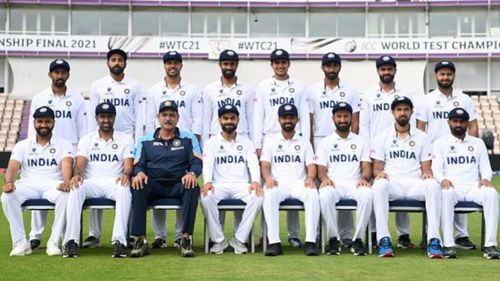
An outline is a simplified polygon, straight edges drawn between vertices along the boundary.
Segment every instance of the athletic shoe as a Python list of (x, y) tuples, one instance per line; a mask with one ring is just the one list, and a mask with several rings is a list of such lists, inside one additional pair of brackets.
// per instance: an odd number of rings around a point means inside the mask
[(25, 240), (24, 241), (17, 244), (10, 253), (10, 256), (21, 256), (30, 255), (32, 252), (32, 250), (29, 242)]
[(292, 237), (293, 238), (288, 238), (288, 243), (289, 241), (290, 246), (297, 248), (299, 248), (303, 247), (303, 245), (302, 241), (298, 238)]
[(134, 248), (136, 243), (136, 239), (133, 237), (129, 237), (127, 240), (127, 247), (128, 249), (132, 249)]
[(476, 249), (476, 245), (470, 241), (469, 237), (465, 236), (467, 237), (462, 237), (458, 238), (455, 240), (456, 248), (470, 250), (472, 250)]
[(192, 247), (191, 239), (187, 238), (182, 238), (181, 243), (181, 257), (194, 257), (195, 255), (195, 253)]
[(304, 251), (305, 255), (308, 256), (318, 256), (320, 252), (319, 248), (317, 247), (316, 243), (309, 242), (305, 242)]
[(210, 253), (213, 254), (222, 254), (224, 250), (228, 247), (228, 242), (224, 239), (223, 241), (219, 242), (215, 242), (211, 248), (210, 249)]
[(457, 258), (456, 248), (454, 247), (444, 247), (443, 252), (443, 257), (446, 258)]
[(28, 242), (30, 242), (30, 245), (32, 250), (36, 249), (40, 246), (41, 242), (41, 240), (39, 239), (32, 239)]
[(442, 247), (440, 243), (439, 239), (435, 238), (431, 238), (433, 239), (430, 239), (427, 249), (427, 253), (429, 257), (429, 258), (433, 259), (434, 258), (442, 258), (443, 256), (443, 252)]
[(167, 247), (166, 240), (161, 238), (156, 238), (151, 245), (152, 248), (154, 249), (165, 248)]
[(378, 246), (376, 242), (377, 241), (377, 237), (376, 232), (371, 232), (371, 236), (372, 246), (373, 249), (376, 249)]
[(70, 240), (64, 244), (63, 247), (63, 255), (62, 253), (63, 258), (74, 258), (78, 256), (78, 247), (77, 243), (74, 240)]
[(394, 257), (394, 251), (389, 237), (385, 237), (381, 239), (380, 239), (378, 247), (379, 247), (379, 257)]
[(398, 237), (398, 242), (397, 246), (400, 248), (407, 249), (411, 249), (415, 247), (415, 246), (411, 241), (409, 235), (410, 234), (404, 234)]
[(365, 246), (361, 239), (357, 239), (352, 243), (351, 252), (356, 256), (365, 256), (367, 253)]
[(113, 242), (113, 252), (112, 257), (117, 258), (123, 258), (127, 256), (126, 251), (126, 246), (119, 241), (117, 240)]
[(49, 256), (55, 256), (62, 255), (62, 251), (61, 250), (57, 244), (50, 241), (48, 241), (46, 250), (46, 254)]
[(245, 244), (240, 241), (235, 237), (229, 241), (229, 245), (234, 249), (234, 253), (237, 254), (245, 254), (249, 251), (248, 250)]
[(100, 246), (100, 239), (93, 236), (88, 236), (84, 241), (82, 245), (83, 248), (96, 248)]
[(267, 245), (267, 248), (265, 252), (265, 256), (277, 256), (282, 254), (282, 252), (281, 243), (275, 243)]
[(145, 256), (149, 254), (149, 247), (147, 243), (144, 239), (138, 239), (135, 244), (133, 249), (130, 253), (130, 257), (135, 257), (137, 258)]
[(488, 247), (484, 247), (484, 254), (483, 256), (488, 259), (498, 259), (500, 258), (500, 254), (497, 249), (496, 246), (492, 246)]
[(176, 248), (180, 248), (181, 246), (181, 244), (182, 238), (176, 238), (173, 244), (173, 247)]
[(348, 249), (352, 247), (353, 245), (353, 240), (350, 238), (344, 238), (346, 239), (342, 239), (342, 242), (341, 240), (343, 246)]
[(336, 239), (338, 238), (334, 237), (329, 239), (329, 243), (326, 250), (326, 254), (329, 255), (339, 255), (341, 251), (341, 249), (340, 242)]

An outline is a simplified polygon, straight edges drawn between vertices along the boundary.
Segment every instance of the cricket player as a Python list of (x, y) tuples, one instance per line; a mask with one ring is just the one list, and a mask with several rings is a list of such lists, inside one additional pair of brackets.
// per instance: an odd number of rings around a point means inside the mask
[[(296, 128), (297, 134), (301, 134), (306, 140), (310, 140), (310, 126), (307, 99), (307, 93), (304, 85), (301, 81), (290, 78), (288, 71), (291, 64), (289, 54), (286, 50), (280, 49), (276, 49), (270, 54), (271, 67), (273, 71), (273, 76), (259, 83), (256, 89), (254, 110), (254, 126), (253, 131), (254, 139), (254, 143), (257, 150), (257, 155), (260, 156), (264, 138), (268, 135), (279, 133), (281, 129), (280, 125), (277, 119), (278, 108), (284, 104), (293, 104), (297, 107), (299, 116), (299, 122)], [(287, 211), (288, 238), (291, 246), (298, 247), (303, 246), (300, 237), (300, 230), (299, 215), (298, 211)]]
[[(348, 103), (352, 109), (351, 124), (350, 129), (357, 134), (359, 130), (359, 114), (361, 101), (357, 91), (345, 82), (340, 80), (339, 75), (341, 68), (341, 60), (340, 56), (333, 52), (329, 52), (322, 57), (322, 64), (321, 68), (324, 73), (324, 79), (317, 82), (308, 88), (307, 93), (308, 98), (311, 123), (311, 133), (313, 146), (315, 150), (319, 147), (319, 143), (326, 137), (335, 131), (335, 127), (332, 121), (332, 108), (340, 102)], [(339, 239), (349, 248), (352, 244), (352, 230), (354, 225), (352, 211), (338, 211)]]
[(197, 185), (197, 177), (202, 173), (202, 166), (201, 155), (195, 151), (199, 151), (199, 145), (196, 138), (192, 133), (180, 130), (176, 127), (179, 117), (177, 104), (173, 101), (168, 100), (161, 103), (159, 107), (159, 112), (157, 116), (160, 126), (155, 132), (145, 135), (138, 144), (136, 151), (139, 155), (134, 165), (132, 185), (132, 220), (131, 234), (139, 238), (129, 256), (134, 257), (141, 257), (149, 253), (149, 246), (146, 240), (146, 216), (149, 202), (154, 199), (167, 198), (175, 198), (182, 201), (183, 213), (182, 238), (180, 248), (182, 257), (193, 257), (195, 253), (192, 247), (191, 236), (194, 230), (199, 193), (199, 189)]
[[(146, 133), (152, 133), (159, 125), (156, 117), (159, 106), (164, 100), (173, 100), (177, 103), (179, 112), (179, 122), (178, 126), (180, 130), (193, 132), (200, 142), (201, 137), (202, 113), (201, 107), (202, 107), (201, 93), (197, 86), (181, 78), (181, 71), (183, 67), (183, 59), (181, 54), (176, 51), (169, 51), (163, 55), (163, 63), (166, 75), (163, 79), (150, 88), (147, 95), (146, 120)], [(166, 241), (166, 210), (153, 210), (153, 221), (152, 225), (155, 236), (155, 240), (151, 243), (152, 248), (163, 248), (167, 246)], [(180, 245), (182, 224), (182, 210), (176, 210), (176, 233), (174, 246), (178, 247)]]
[(407, 97), (403, 96), (397, 98), (392, 102), (391, 107), (395, 121), (394, 127), (387, 128), (377, 135), (372, 143), (371, 156), (374, 162), (373, 171), (375, 178), (372, 188), (374, 201), (373, 205), (376, 221), (377, 238), (379, 249), (379, 257), (393, 257), (394, 253), (388, 227), (389, 201), (399, 199), (425, 200), (425, 204), (428, 226), (427, 245), (427, 253), (430, 258), (441, 258), (443, 253), (440, 240), (439, 229), (441, 210), (441, 190), (436, 180), (433, 176), (431, 168), (431, 146), (425, 133), (410, 126), (410, 121), (413, 110), (413, 102)]
[(314, 162), (314, 153), (310, 142), (294, 131), (299, 119), (298, 108), (293, 104), (282, 104), (278, 110), (278, 118), (282, 129), (280, 133), (269, 135), (265, 138), (261, 158), (261, 173), (265, 183), (263, 210), (268, 231), (269, 244), (265, 252), (265, 256), (276, 256), (282, 254), (281, 243), (279, 235), (279, 206), (281, 202), (289, 198), (298, 199), (304, 203), (306, 236), (304, 250), (306, 255), (315, 256), (319, 254), (319, 250), (316, 244), (316, 239), (320, 214), (320, 204), (318, 191), (314, 181), (316, 174), (316, 166)]
[[(70, 76), (70, 66), (68, 62), (63, 59), (55, 59), (49, 65), (49, 70), (48, 75), (52, 82), (50, 87), (35, 95), (31, 101), (30, 112), (30, 118), (28, 130), (28, 136), (35, 136), (36, 132), (32, 115), (37, 109), (43, 106), (48, 106), (54, 111), (56, 122), (53, 130), (53, 134), (70, 142), (76, 150), (79, 139), (87, 133), (86, 108), (83, 97), (77, 92), (68, 88), (66, 83)], [(47, 211), (33, 211), (32, 214), (30, 238), (30, 242), (32, 249), (38, 248), (41, 243), (41, 238), (47, 218)]]
[(363, 138), (351, 132), (351, 125), (353, 113), (353, 109), (347, 102), (339, 102), (332, 109), (332, 119), (336, 129), (320, 142), (316, 150), (316, 162), (318, 166), (318, 178), (321, 182), (319, 191), (322, 217), (328, 231), (329, 245), (327, 251), (328, 255), (340, 255), (340, 250), (338, 236), (336, 203), (341, 199), (353, 199), (357, 201), (356, 229), (353, 238), (351, 250), (355, 255), (366, 255), (365, 247), (362, 240), (372, 211), (372, 193), (370, 187), (370, 182), (372, 177), (371, 162), (368, 144)]
[[(96, 108), (99, 103), (108, 102), (112, 104), (116, 107), (116, 117), (114, 127), (115, 131), (122, 132), (134, 136), (136, 143), (143, 134), (144, 129), (143, 116), (144, 113), (142, 101), (142, 91), (138, 82), (131, 78), (125, 75), (124, 71), (127, 65), (128, 56), (122, 49), (112, 49), (107, 54), (107, 66), (109, 69), (109, 74), (94, 82), (91, 87), (89, 96), (91, 104), (91, 108)], [(100, 241), (102, 221), (102, 210), (91, 210), (89, 237), (86, 238), (83, 244), (83, 248), (94, 248), (100, 246)], [(92, 125), (88, 131), (96, 131), (96, 122), (91, 122)]]
[[(456, 70), (455, 65), (450, 61), (439, 61), (434, 68), (436, 81), (438, 88), (425, 96), (421, 105), (417, 109), (417, 127), (427, 133), (431, 143), (435, 141), (436, 139), (449, 133), (448, 114), (453, 108), (462, 107), (467, 111), (470, 117), (468, 124), (469, 135), (476, 137), (479, 136), (478, 126), (474, 106), (470, 97), (458, 90), (453, 88), (453, 84)], [(467, 249), (474, 249), (477, 247), (470, 241), (467, 226), (467, 214), (455, 214), (455, 228), (457, 232), (455, 236), (455, 243), (458, 248)]]
[(497, 249), (497, 233), (499, 210), (499, 196), (491, 182), (492, 172), (487, 150), (483, 140), (466, 133), (470, 116), (464, 108), (456, 107), (449, 112), (448, 121), (450, 133), (439, 138), (433, 143), (432, 170), (442, 189), (442, 229), (443, 233), (444, 257), (449, 258), (456, 258), (456, 245), (453, 235), (454, 207), (458, 201), (473, 201), (483, 206), (486, 231), (485, 235), (484, 256), (489, 259), (499, 259), (500, 255)]
[(95, 110), (96, 121), (98, 125), (98, 130), (85, 136), (80, 140), (76, 157), (76, 163), (71, 181), (71, 190), (69, 194), (66, 214), (67, 224), (64, 240), (63, 257), (78, 257), (78, 246), (81, 229), (80, 225), (83, 205), (86, 198), (106, 198), (116, 201), (115, 215), (112, 238), (113, 252), (112, 257), (126, 257), (126, 247), (127, 241), (126, 234), (131, 204), (130, 177), (132, 172), (134, 152), (134, 142), (132, 136), (115, 131), (113, 127), (116, 115), (116, 107), (110, 103), (105, 102), (98, 105)]
[[(396, 61), (392, 56), (384, 55), (378, 58), (375, 63), (380, 82), (374, 87), (365, 91), (362, 97), (360, 116), (360, 124), (359, 135), (363, 137), (368, 141), (372, 141), (378, 133), (394, 125), (394, 117), (391, 111), (391, 103), (398, 97), (405, 96), (412, 99), (409, 92), (394, 80), (397, 72), (397, 66)], [(398, 236), (398, 242), (397, 246), (403, 248), (413, 248), (414, 245), (411, 241), (409, 234), (409, 217), (407, 213), (398, 212), (395, 216), (396, 220), (396, 228)], [(413, 116), (409, 123), (413, 126), (416, 124)], [(375, 223), (372, 220), (372, 225)]]
[[(51, 234), (47, 243), (46, 253), (50, 256), (61, 255), (61, 251), (59, 247), (59, 241), (64, 231), (65, 225), (65, 215), (73, 162), (73, 148), (70, 142), (52, 134), (55, 123), (55, 113), (49, 106), (42, 106), (34, 111), (33, 116), (36, 135), (21, 141), (14, 146), (5, 175), (5, 182), (1, 199), (3, 210), (10, 227), (13, 246), (9, 256), (22, 256), (31, 254), (32, 250), (25, 233), (22, 210), (22, 204), (29, 199), (46, 199), (55, 204), (55, 216)], [(17, 172), (21, 173), (20, 179), (16, 181)]]
[(213, 244), (209, 253), (220, 254), (228, 247), (219, 218), (218, 203), (224, 199), (240, 199), (247, 203), (240, 223), (233, 238), (228, 242), (237, 254), (244, 254), (249, 251), (245, 245), (252, 230), (255, 219), (259, 212), (263, 202), (263, 191), (260, 185), (260, 168), (253, 143), (245, 136), (240, 136), (236, 134), (239, 112), (235, 106), (229, 104), (220, 108), (218, 112), (220, 125), (222, 130), (220, 134), (213, 136), (204, 144), (203, 171), (204, 184), (202, 190), (201, 203), (208, 223), (208, 227)]

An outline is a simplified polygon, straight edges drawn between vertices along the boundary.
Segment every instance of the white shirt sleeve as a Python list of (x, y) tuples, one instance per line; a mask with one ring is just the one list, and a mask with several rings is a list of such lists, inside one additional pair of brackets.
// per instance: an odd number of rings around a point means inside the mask
[(16, 144), (15, 144), (10, 157), (11, 160), (16, 160), (21, 163), (23, 162), (24, 158), (24, 150), (28, 149), (30, 147), (23, 147), (23, 144), (26, 142), (20, 142)]
[(432, 147), (432, 159), (431, 168), (434, 176), (438, 182), (440, 182), (445, 178), (444, 175), (444, 165), (443, 150), (440, 145), (440, 141), (435, 141)]
[(370, 154), (371, 158), (376, 160), (385, 161), (385, 151), (384, 147), (385, 141), (384, 135), (383, 135), (378, 134), (375, 138), (372, 143)]
[(194, 92), (191, 103), (191, 109), (190, 107), (191, 112), (192, 126), (192, 132), (197, 135), (201, 135), (202, 133), (202, 121), (203, 113), (201, 109), (202, 105), (202, 101), (201, 92), (198, 87), (194, 87)]
[(88, 121), (89, 119), (87, 131), (92, 132), (97, 130), (97, 124), (94, 117), (95, 117), (95, 110), (97, 106), (100, 102), (100, 96), (97, 90), (98, 86), (94, 84), (93, 84), (90, 89), (89, 97), (90, 101), (90, 110), (91, 114), (88, 114)]
[(350, 104), (353, 110), (353, 113), (360, 112), (361, 108), (361, 99), (359, 93), (354, 89), (352, 89), (353, 93), (352, 92), (352, 97), (351, 104)]
[(428, 161), (432, 159), (432, 144), (427, 136), (426, 135), (425, 139), (420, 156), (420, 160), (421, 162)]
[(326, 138), (319, 142), (318, 148), (316, 148), (316, 164), (319, 165), (327, 167), (328, 165), (328, 160), (327, 162), (328, 156), (327, 150), (326, 148), (327, 144), (327, 140)]
[(307, 141), (311, 140), (310, 139), (310, 117), (308, 107), (308, 92), (303, 89), (301, 95), (300, 108), (298, 108), (300, 117), (299, 116), (300, 120), (301, 131), (302, 137)]
[(139, 84), (135, 84), (133, 89), (134, 95), (134, 101), (135, 119), (136, 117), (135, 124), (135, 141), (138, 142), (140, 138), (144, 135), (144, 108), (145, 106), (143, 102), (142, 90)]
[(253, 130), (253, 139), (256, 149), (262, 148), (264, 124), (265, 115), (264, 104), (264, 91), (262, 90), (262, 86), (259, 85), (256, 89), (254, 99)]
[(256, 150), (255, 148), (251, 142), (249, 142), (249, 147), (247, 151), (247, 165), (249, 170), (251, 181), (252, 182), (259, 182), (259, 184), (261, 179), (259, 161), (256, 154)]
[(425, 101), (422, 100), (418, 107), (416, 109), (416, 113), (415, 115), (417, 120), (423, 121), (424, 122), (428, 122), (427, 110), (427, 106)]
[(159, 104), (158, 107), (155, 103), (154, 96), (153, 87), (151, 87), (148, 92), (146, 102), (146, 118), (145, 123), (146, 129), (146, 133), (149, 133), (154, 132), (156, 124), (156, 117), (158, 110)]
[(73, 151), (73, 147), (71, 143), (68, 141), (64, 140), (62, 146), (63, 152), (61, 156), (61, 159), (68, 157), (74, 158), (75, 156)]
[(35, 95), (35, 97), (31, 102), (29, 115), (28, 132), (28, 137), (35, 136), (36, 134), (36, 132), (34, 126), (34, 121), (33, 114), (37, 108), (38, 106), (38, 99)]
[(213, 179), (214, 169), (214, 160), (215, 156), (213, 153), (214, 149), (212, 149), (212, 143), (216, 140), (214, 139), (208, 139), (210, 140), (206, 141), (204, 146), (203, 153), (203, 164), (202, 171), (204, 182), (205, 183), (209, 183), (209, 182), (213, 183), (214, 177)]
[(362, 148), (361, 151), (361, 158), (360, 158), (362, 162), (372, 162), (370, 156), (370, 150), (368, 142), (363, 139), (361, 139)]
[(88, 159), (89, 157), (89, 137), (87, 136), (83, 136), (85, 137), (81, 138), (78, 144), (78, 146), (76, 156), (82, 156)]
[(245, 109), (247, 116), (246, 116), (248, 124), (248, 132), (250, 140), (254, 140), (254, 134), (253, 130), (254, 126), (254, 106), (255, 90), (251, 87), (248, 88), (249, 92), (246, 103), (246, 109)]
[(127, 141), (126, 143), (126, 147), (124, 148), (122, 157), (123, 159), (130, 158), (134, 159), (134, 139), (130, 136)]
[(473, 106), (472, 98), (471, 100), (468, 96), (467, 98), (465, 106), (464, 104), (464, 108), (469, 114), (469, 119), (470, 121), (474, 120), (478, 119), (477, 118), (474, 105)]
[(312, 146), (313, 145), (309, 142), (305, 142), (306, 147), (305, 148), (305, 161), (306, 165), (316, 164), (315, 163), (315, 155)]
[(79, 107), (77, 110), (77, 129), (78, 139), (79, 139), (86, 135), (88, 132), (87, 128), (88, 122), (87, 117), (88, 119), (87, 109), (85, 103), (85, 99), (81, 98), (79, 103)]
[(211, 124), (213, 116), (212, 101), (209, 93), (206, 88), (205, 89), (202, 93), (203, 109), (202, 138), (203, 142), (208, 140), (210, 136)]
[(479, 153), (479, 167), (480, 177), (481, 179), (485, 179), (491, 181), (492, 177), (492, 171), (487, 150), (485, 145), (483, 141), (481, 140), (476, 143), (480, 144), (478, 145)]
[(262, 153), (261, 151), (260, 161), (262, 161), (271, 162), (272, 156), (272, 139), (270, 136), (266, 136), (264, 139), (262, 147)]
[(360, 116), (359, 119), (359, 135), (366, 139), (366, 140), (370, 139), (370, 129), (369, 131), (370, 123), (370, 109), (369, 104), (366, 98), (367, 93), (365, 93), (365, 96), (361, 98)]

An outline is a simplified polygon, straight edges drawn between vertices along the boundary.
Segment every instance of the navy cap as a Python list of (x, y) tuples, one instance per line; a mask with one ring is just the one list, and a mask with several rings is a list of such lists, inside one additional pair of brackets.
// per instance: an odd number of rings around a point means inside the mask
[(293, 104), (291, 104), (287, 103), (289, 104), (284, 104), (279, 107), (278, 111), (278, 115), (279, 117), (286, 116), (298, 116), (298, 112), (297, 107)]
[(166, 109), (171, 109), (177, 112), (178, 112), (178, 106), (176, 102), (172, 100), (166, 100), (161, 103), (160, 104), (158, 112), (160, 112)]
[(176, 51), (170, 51), (166, 53), (165, 53), (163, 57), (163, 61), (164, 63), (170, 60), (179, 61), (177, 62), (182, 62), (182, 58), (181, 54)]
[(413, 108), (413, 104), (410, 98), (409, 98), (405, 96), (399, 96), (392, 101), (391, 106), (391, 110), (394, 110), (396, 107), (398, 105), (404, 103), (402, 104), (407, 104), (412, 110)]
[(289, 54), (286, 50), (280, 49), (276, 49), (271, 53), (270, 58), (271, 62), (275, 61), (276, 60), (280, 60), (280, 59), (288, 61), (290, 60)]
[(454, 64), (450, 61), (441, 61), (437, 63), (434, 68), (435, 73), (437, 73), (440, 69), (445, 68), (446, 68), (450, 69), (454, 74), (456, 70)]
[(68, 71), (70, 71), (70, 66), (68, 62), (63, 59), (59, 59), (61, 58), (57, 59), (56, 59), (50, 63), (49, 68), (49, 72), (55, 71), (54, 70), (59, 68), (64, 69)]
[(127, 57), (127, 53), (121, 49), (114, 49), (110, 50), (107, 54), (107, 60), (109, 60), (113, 54), (118, 54), (123, 57), (124, 61), (127, 61), (128, 55)]
[(461, 119), (468, 122), (470, 117), (468, 113), (465, 109), (458, 107), (450, 111), (448, 115), (448, 119), (457, 118)]
[(233, 113), (239, 116), (239, 112), (237, 108), (233, 105), (229, 104), (226, 104), (218, 109), (218, 117), (220, 117), (225, 114), (228, 113)]
[(108, 102), (105, 102), (101, 103), (96, 106), (95, 113), (96, 117), (98, 114), (109, 113), (117, 115), (116, 114), (116, 109), (114, 105)]
[(49, 107), (47, 106), (43, 106), (36, 109), (33, 115), (33, 118), (47, 117), (51, 117), (53, 120), (55, 117), (54, 111)]
[(322, 65), (329, 64), (327, 63), (332, 63), (341, 64), (341, 59), (339, 55), (333, 52), (330, 52), (326, 54), (322, 57)]
[(234, 51), (229, 49), (225, 49), (227, 50), (222, 51), (219, 56), (219, 61), (229, 60), (234, 61), (239, 61), (239, 55)]
[(351, 113), (353, 112), (351, 105), (345, 102), (340, 102), (336, 104), (335, 104), (332, 109), (332, 114), (334, 114), (339, 111), (343, 111), (341, 110), (347, 111)]
[(394, 67), (396, 67), (396, 61), (392, 56), (384, 55), (382, 56), (380, 56), (376, 61), (376, 68), (378, 69), (380, 66), (385, 65), (391, 65)]

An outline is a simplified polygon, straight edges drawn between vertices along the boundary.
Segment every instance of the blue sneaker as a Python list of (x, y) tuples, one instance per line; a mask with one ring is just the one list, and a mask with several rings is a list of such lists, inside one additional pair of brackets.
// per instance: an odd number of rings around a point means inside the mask
[(443, 250), (441, 245), (439, 239), (435, 238), (432, 238), (429, 243), (427, 249), (428, 256), (432, 259), (433, 258), (442, 258), (443, 256)]
[(379, 240), (379, 257), (394, 257), (394, 253), (391, 242), (389, 237), (385, 237)]

